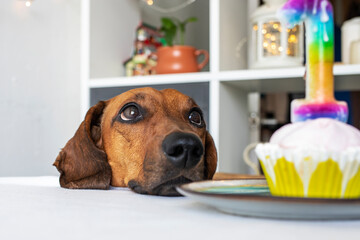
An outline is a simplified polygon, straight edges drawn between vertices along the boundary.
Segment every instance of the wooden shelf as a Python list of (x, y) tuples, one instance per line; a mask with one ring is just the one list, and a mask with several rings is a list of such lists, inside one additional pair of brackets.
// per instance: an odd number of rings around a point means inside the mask
[[(298, 67), (296, 68), (262, 69), (248, 70), (222, 71), (218, 73), (205, 72), (176, 74), (168, 74), (145, 76), (125, 77), (101, 78), (91, 79), (89, 82), (89, 88), (101, 88), (114, 87), (151, 85), (168, 84), (178, 84), (200, 82), (204, 82), (219, 81), (223, 84), (228, 84), (249, 92), (268, 92), (291, 91), (305, 91), (305, 83), (303, 79), (305, 71), (305, 67)], [(360, 89), (360, 65), (334, 65), (335, 85), (336, 90), (356, 90)]]
[[(303, 78), (305, 71), (305, 67), (299, 67), (295, 68), (270, 69), (252, 70), (242, 70), (221, 72), (219, 75), (220, 83), (227, 84), (249, 92), (286, 92), (284, 91), (293, 92), (301, 92), (305, 91), (305, 82)], [(335, 85), (335, 90), (360, 90), (360, 65), (334, 65)]]
[[(225, 71), (221, 72), (219, 77), (220, 81), (224, 82), (231, 81), (252, 80), (275, 79), (301, 78), (303, 78), (305, 71), (305, 67), (297, 67), (295, 68), (287, 68), (265, 69), (253, 69), (247, 70)], [(360, 65), (344, 65), (336, 64), (334, 67), (334, 76), (360, 75)]]
[(193, 82), (209, 82), (211, 78), (211, 74), (208, 72), (198, 72), (196, 73), (169, 74), (154, 75), (146, 76), (123, 77), (105, 78), (101, 78), (91, 79), (89, 82), (89, 87), (92, 88), (121, 87), (126, 86), (156, 85), (165, 84), (195, 83)]

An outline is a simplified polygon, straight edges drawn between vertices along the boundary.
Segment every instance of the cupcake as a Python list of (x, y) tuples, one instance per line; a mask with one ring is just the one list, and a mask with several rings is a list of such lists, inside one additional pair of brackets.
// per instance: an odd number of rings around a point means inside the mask
[(360, 131), (351, 126), (336, 120), (325, 118), (318, 119), (288, 124), (276, 131), (271, 138), (269, 143), (261, 144), (257, 145), (255, 151), (259, 159), (267, 180), (272, 195), (280, 196), (293, 197), (330, 198), (360, 198)]

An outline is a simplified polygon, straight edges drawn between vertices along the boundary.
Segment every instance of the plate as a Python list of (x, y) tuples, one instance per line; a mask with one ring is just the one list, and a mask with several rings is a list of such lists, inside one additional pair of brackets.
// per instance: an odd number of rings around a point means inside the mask
[(244, 179), (242, 180), (222, 180), (194, 182), (177, 187), (177, 189), (182, 195), (187, 196), (199, 202), (215, 208), (223, 212), (238, 215), (244, 216), (268, 218), (289, 219), (320, 220), (331, 220), (360, 219), (360, 199), (332, 199), (310, 198), (277, 197), (271, 195), (265, 179)]

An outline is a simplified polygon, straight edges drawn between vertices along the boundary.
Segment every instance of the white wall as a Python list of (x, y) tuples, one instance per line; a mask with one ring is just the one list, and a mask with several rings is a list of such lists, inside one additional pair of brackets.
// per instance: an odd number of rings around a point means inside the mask
[(80, 0), (35, 0), (32, 6), (28, 8), (24, 6), (24, 2), (16, 0), (1, 0), (0, 5), (0, 110), (0, 176), (41, 175), (51, 175), (58, 174), (56, 170), (52, 165), (60, 149), (74, 133), (80, 122), (80, 69)]
[(248, 19), (248, 6), (255, 3), (256, 7), (258, 1), (232, 0), (221, 1), (220, 8), (220, 69), (223, 71), (229, 70), (246, 69), (247, 65), (248, 58), (247, 52), (249, 44), (248, 34), (249, 22), (242, 19)]
[(94, 78), (117, 77), (125, 75), (123, 64), (123, 61), (127, 60), (133, 53), (133, 48), (135, 37), (135, 30), (141, 20), (139, 8), (137, 0), (91, 0), (90, 5), (90, 77)]

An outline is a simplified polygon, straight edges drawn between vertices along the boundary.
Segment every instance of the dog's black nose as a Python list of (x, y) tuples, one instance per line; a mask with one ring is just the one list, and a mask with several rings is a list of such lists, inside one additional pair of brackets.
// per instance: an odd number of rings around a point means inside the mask
[(162, 148), (168, 160), (175, 166), (179, 168), (184, 168), (188, 169), (196, 166), (199, 162), (204, 152), (204, 148), (202, 143), (196, 135), (192, 134), (179, 132), (175, 132), (170, 134), (164, 139), (162, 144)]

